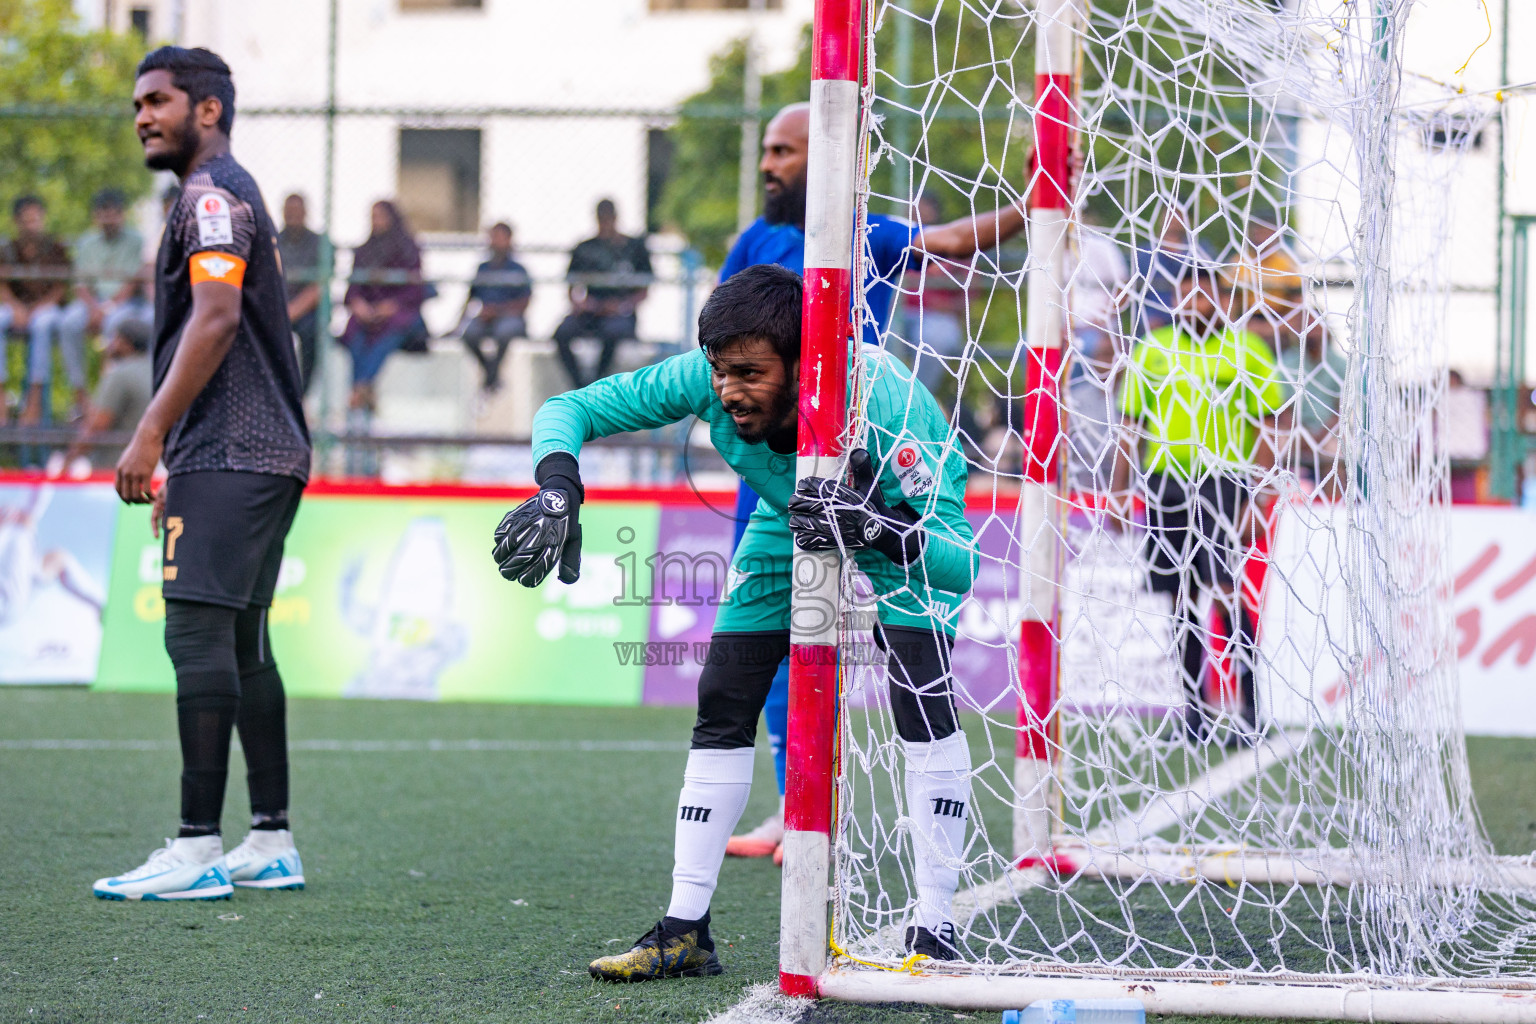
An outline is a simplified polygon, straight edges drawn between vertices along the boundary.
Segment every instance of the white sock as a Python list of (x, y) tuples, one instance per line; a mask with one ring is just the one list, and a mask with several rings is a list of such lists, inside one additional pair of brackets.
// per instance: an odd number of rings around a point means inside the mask
[(970, 812), (970, 754), (964, 731), (958, 730), (950, 736), (934, 742), (903, 742), (906, 755), (905, 789), (908, 815), (914, 823), (913, 834), (914, 855), (918, 902), (912, 923), (935, 932), (951, 918), (953, 898), (958, 883), (960, 866), (965, 849), (966, 825)]
[(245, 842), (249, 843), (255, 849), (265, 852), (281, 852), (295, 847), (291, 831), (287, 829), (275, 830), (253, 828), (248, 832)]
[(222, 836), (216, 834), (191, 837), (179, 837), (173, 840), (172, 848), (178, 856), (191, 863), (207, 864), (219, 860), (223, 855)]
[(726, 750), (692, 750), (689, 754), (683, 787), (680, 793), (675, 835), (673, 885), (667, 916), (690, 921), (700, 919), (708, 912), (727, 844), (748, 801), (754, 765), (754, 748)]

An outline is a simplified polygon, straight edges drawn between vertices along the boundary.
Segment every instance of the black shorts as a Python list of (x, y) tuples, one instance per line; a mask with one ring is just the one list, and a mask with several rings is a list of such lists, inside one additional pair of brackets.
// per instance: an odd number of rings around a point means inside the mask
[[(780, 664), (791, 653), (790, 634), (786, 631), (714, 634), (699, 680), (698, 712), (691, 743), (693, 749), (736, 749), (754, 746), (758, 719)], [(929, 630), (878, 626), (874, 639), (887, 658), (891, 707), (898, 734), (907, 741), (925, 742), (946, 738), (958, 729), (951, 674), (952, 637)]]
[(275, 591), (285, 542), (300, 501), (304, 484), (293, 477), (243, 472), (223, 471), (180, 474), (168, 479), (165, 521), (162, 525), (163, 597), (241, 609), (270, 606)]
[(1232, 585), (1247, 547), (1239, 526), (1244, 509), (1254, 496), (1246, 484), (1232, 476), (1208, 475), (1193, 490), (1188, 483), (1170, 475), (1156, 473), (1148, 475), (1146, 491), (1146, 557), (1149, 563), (1152, 591), (1177, 594), (1181, 579), (1187, 575), (1203, 585)]

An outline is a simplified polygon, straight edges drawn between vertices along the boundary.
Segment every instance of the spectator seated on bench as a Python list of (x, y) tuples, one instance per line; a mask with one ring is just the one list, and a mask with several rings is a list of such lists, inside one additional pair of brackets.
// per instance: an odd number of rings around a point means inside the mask
[[(85, 477), (91, 472), (92, 438), (101, 433), (127, 433), (135, 430), (153, 396), (153, 372), (149, 353), (153, 331), (151, 323), (142, 320), (118, 318), (105, 346), (105, 361), (98, 384), (75, 440), (64, 454), (49, 462), (49, 476), (57, 476), (67, 466), (72, 477)], [(111, 467), (121, 453), (120, 447), (95, 447), (95, 461), (98, 466)]]
[(125, 223), (126, 197), (115, 189), (102, 189), (92, 199), (93, 228), (74, 243), (74, 300), (63, 310), (59, 322), (59, 343), (68, 367), (73, 359), (83, 361), (87, 335), (98, 335), (110, 345), (120, 325), (129, 320), (152, 324), (154, 311), (148, 288), (152, 267), (145, 263), (143, 235)]
[[(584, 241), (573, 250), (568, 272), (572, 310), (552, 335), (561, 360), (574, 389), (610, 374), (619, 343), (636, 338), (637, 306), (646, 299), (653, 273), (644, 239), (621, 235), (616, 228), (616, 207), (610, 199), (603, 199), (596, 205), (597, 235)], [(571, 343), (580, 337), (599, 340), (602, 346), (595, 372), (588, 378), (576, 358)]]
[[(59, 303), (66, 296), (71, 263), (65, 246), (45, 230), (46, 209), (41, 199), (31, 195), (18, 198), (13, 204), (14, 238), (0, 247), (0, 426), (9, 421), (9, 411), (3, 396), (8, 375), (8, 341), (11, 336), (27, 337), (27, 388), (21, 425), (36, 425), (42, 421), (45, 409), (44, 391), (51, 378), (52, 352), (62, 314)], [(86, 379), (84, 351), (63, 351), (66, 372), (75, 394), (77, 408), (84, 408)]]
[[(526, 269), (513, 258), (513, 230), (504, 222), (493, 226), (489, 231), (490, 258), (480, 264), (470, 288), (462, 318), (462, 341), (481, 367), (484, 391), (493, 392), (499, 390), (501, 366), (513, 338), (527, 337), (525, 314), (531, 295), (530, 279)], [(491, 353), (484, 350), (487, 339), (493, 343)], [(471, 317), (470, 310), (476, 302), (479, 307)]]
[(373, 383), (388, 357), (401, 348), (425, 351), (428, 332), (420, 310), (429, 293), (422, 280), (421, 252), (393, 203), (381, 201), (374, 204), (371, 216), (372, 232), (368, 240), (355, 250), (352, 277), (343, 301), (350, 316), (340, 341), (348, 349), (353, 361), (352, 388), (349, 407), (357, 424), (365, 427), (376, 405)]

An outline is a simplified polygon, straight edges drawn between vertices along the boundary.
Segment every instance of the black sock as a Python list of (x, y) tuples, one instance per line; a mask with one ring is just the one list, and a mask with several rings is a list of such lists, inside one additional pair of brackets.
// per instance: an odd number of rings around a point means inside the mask
[(1257, 710), (1254, 685), (1255, 663), (1257, 655), (1256, 626), (1253, 617), (1239, 599), (1236, 609), (1229, 618), (1235, 620), (1235, 628), (1231, 630), (1235, 667), (1242, 703), (1240, 713), (1243, 720), (1250, 726), (1257, 726)]
[[(275, 664), (241, 677), (241, 695), (237, 723), (247, 768), (247, 780), (254, 828), (286, 828), (289, 797), (289, 768), (286, 737), (285, 698), (282, 682)], [(269, 820), (281, 819), (282, 824), (254, 824), (257, 817)]]
[(1186, 711), (1186, 730), (1191, 738), (1198, 739), (1204, 736), (1209, 726), (1209, 712), (1205, 702), (1204, 681), (1206, 663), (1205, 648), (1206, 636), (1193, 610), (1187, 608), (1178, 625), (1182, 628), (1181, 655), (1181, 665), (1187, 700)]
[(234, 622), (235, 655), (239, 670), (241, 699), (237, 723), (247, 768), (247, 780), (254, 828), (275, 830), (288, 828), (289, 772), (286, 733), (286, 703), (284, 689), (267, 634), (267, 608), (253, 607), (240, 611)]
[(184, 766), (181, 778), (181, 836), (218, 834), (227, 777), (231, 734), (239, 702), (238, 698), (226, 693), (204, 693), (194, 696), (178, 697), (177, 704), (179, 733)]
[(235, 656), (234, 609), (209, 604), (172, 599), (166, 601), (165, 645), (176, 672), (178, 728), (183, 759), (181, 794), (183, 835), (205, 835), (218, 833), (228, 770), (230, 741), (240, 701), (240, 680)]
[(695, 921), (691, 921), (672, 917), (664, 917), (662, 921), (664, 930), (671, 934), (681, 936), (690, 931), (697, 931), (697, 941), (700, 948), (709, 951), (714, 951), (714, 945), (709, 934), (710, 915), (707, 911), (702, 918)]

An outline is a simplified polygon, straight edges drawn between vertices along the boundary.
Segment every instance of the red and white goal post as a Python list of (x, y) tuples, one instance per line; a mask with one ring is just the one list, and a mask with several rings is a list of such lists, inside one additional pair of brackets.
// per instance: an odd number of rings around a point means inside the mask
[[(1529, 858), (1496, 857), (1476, 814), (1458, 717), (1445, 568), (1444, 461), (1434, 428), (1446, 354), (1443, 202), (1468, 132), (1432, 131), (1487, 116), (1474, 100), (1401, 73), (1407, 6), (1387, 0), (863, 0), (817, 0), (813, 44), (798, 475), (836, 476), (861, 411), (848, 375), (863, 302), (856, 272), (868, 207), (904, 214), (927, 189), (982, 216), (1010, 202), (1028, 209), (1023, 245), (929, 264), (901, 286), (904, 315), (881, 339), (898, 356), (942, 361), (953, 416), (956, 449), (967, 453), (983, 578), (961, 616), (954, 678), (972, 750), (971, 811), (954, 912), (961, 961), (908, 957), (901, 938), (913, 902), (911, 821), (902, 812), (901, 759), (883, 699), (884, 669), (843, 657), (852, 578), (835, 553), (795, 552), (780, 980), (789, 995), (983, 1009), (1021, 1007), (1040, 997), (1136, 996), (1153, 1012), (1297, 1019), (1536, 1022), (1536, 869)], [(1188, 549), (1177, 553), (1191, 591), (1149, 596), (1144, 520), (1109, 521), (1104, 461), (1137, 452), (1131, 489), (1166, 486), (1146, 414), (1126, 397), (1139, 388), (1156, 404), (1171, 360), (1201, 360), (1227, 427), (1198, 434), (1182, 478), (1190, 508), (1222, 520), (1212, 536), (1249, 536), (1248, 510), (1275, 502), (1285, 545), (1267, 560), (1251, 650), (1206, 636), (1205, 664), (1243, 660), (1252, 673), (1258, 732), (1230, 745), (1186, 735), (1182, 658), (1193, 622), (1241, 620)], [(1197, 341), (1179, 341), (1185, 270), (1204, 264), (1216, 280)], [(924, 289), (947, 277), (964, 344), (934, 356), (938, 323)], [(1103, 349), (1089, 357), (1070, 340), (1085, 324)], [(1232, 437), (1252, 437), (1274, 455), (1260, 460)], [(1172, 334), (1153, 327), (1159, 310), (1176, 318)], [(1235, 486), (1236, 511), (1209, 504)]]

